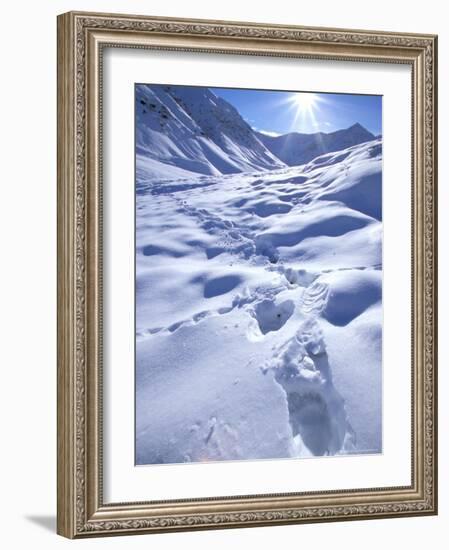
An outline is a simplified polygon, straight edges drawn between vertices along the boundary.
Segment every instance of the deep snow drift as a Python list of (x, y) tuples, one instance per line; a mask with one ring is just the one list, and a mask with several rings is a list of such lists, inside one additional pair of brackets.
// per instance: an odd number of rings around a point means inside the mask
[[(382, 361), (382, 298), (381, 141), (376, 139), (314, 158), (308, 164), (290, 167), (272, 155), (253, 135), (241, 117), (211, 94), (199, 98), (189, 89), (176, 88), (164, 130), (158, 127), (162, 106), (170, 103), (166, 96), (160, 103), (160, 87), (146, 87), (137, 94), (137, 104), (159, 112), (143, 122), (137, 109), (136, 263), (136, 464), (299, 457), (382, 452), (381, 407)], [(195, 108), (205, 115), (202, 125), (198, 125), (199, 114), (188, 116)], [(215, 128), (205, 129), (212, 116), (219, 117)], [(192, 162), (177, 162), (184, 157)]]

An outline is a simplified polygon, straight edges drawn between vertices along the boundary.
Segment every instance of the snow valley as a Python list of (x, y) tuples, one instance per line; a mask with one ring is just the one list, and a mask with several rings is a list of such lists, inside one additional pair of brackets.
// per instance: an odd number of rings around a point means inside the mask
[[(237, 92), (195, 87), (138, 84), (136, 92), (136, 464), (151, 464), (264, 459), (374, 453), (382, 452), (382, 140), (380, 134), (381, 102), (359, 96), (241, 90)], [(314, 132), (284, 128), (261, 132), (247, 120), (260, 102), (266, 121), (294, 120), (319, 128)], [(371, 129), (351, 117), (368, 113), (374, 121)], [(330, 131), (323, 131), (319, 124), (333, 125)]]

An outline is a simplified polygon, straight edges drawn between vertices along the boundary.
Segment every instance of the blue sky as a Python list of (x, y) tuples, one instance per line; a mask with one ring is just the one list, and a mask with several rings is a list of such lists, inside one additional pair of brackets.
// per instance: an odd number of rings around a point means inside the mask
[(209, 88), (215, 93), (233, 105), (243, 117), (254, 129), (274, 134), (281, 134), (294, 131), (303, 133), (330, 132), (351, 126), (357, 122), (376, 135), (382, 133), (382, 96), (364, 95), (276, 91), (214, 88)]

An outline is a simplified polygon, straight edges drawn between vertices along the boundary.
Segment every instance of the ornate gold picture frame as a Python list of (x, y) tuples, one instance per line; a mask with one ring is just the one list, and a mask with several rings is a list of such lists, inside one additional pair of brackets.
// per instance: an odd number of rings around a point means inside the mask
[[(437, 36), (429, 35), (298, 27), (246, 23), (71, 12), (58, 16), (58, 521), (58, 533), (68, 538), (205, 529), (243, 527), (327, 521), (429, 515), (437, 513), (437, 193)], [(103, 357), (103, 259), (103, 167), (102, 130), (103, 55), (106, 48), (201, 52), (205, 54), (278, 57), (408, 65), (411, 69), (412, 125), (411, 160), (411, 251), (412, 310), (404, 313), (411, 321), (411, 411), (410, 485), (353, 489), (242, 495), (222, 495), (203, 498), (155, 500), (150, 491), (145, 502), (104, 502), (103, 393), (104, 362)]]

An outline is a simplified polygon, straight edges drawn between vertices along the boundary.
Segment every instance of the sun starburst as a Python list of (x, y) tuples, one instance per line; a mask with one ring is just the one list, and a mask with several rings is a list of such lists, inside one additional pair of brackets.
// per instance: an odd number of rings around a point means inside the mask
[(319, 114), (320, 104), (323, 100), (321, 95), (310, 92), (297, 92), (289, 95), (287, 100), (294, 113), (291, 126), (293, 130), (297, 130), (303, 127), (313, 127), (318, 126), (317, 114)]

